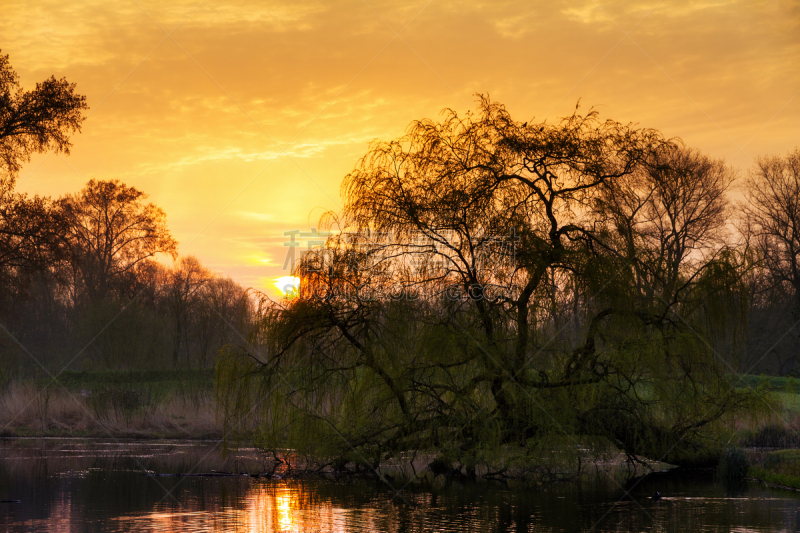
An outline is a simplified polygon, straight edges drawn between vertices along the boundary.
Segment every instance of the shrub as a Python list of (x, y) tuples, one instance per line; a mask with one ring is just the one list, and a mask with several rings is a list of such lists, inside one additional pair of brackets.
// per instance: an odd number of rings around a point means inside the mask
[(747, 475), (749, 467), (749, 461), (746, 455), (742, 449), (735, 447), (729, 447), (722, 454), (719, 461), (717, 471), (719, 477), (725, 484), (740, 484)]

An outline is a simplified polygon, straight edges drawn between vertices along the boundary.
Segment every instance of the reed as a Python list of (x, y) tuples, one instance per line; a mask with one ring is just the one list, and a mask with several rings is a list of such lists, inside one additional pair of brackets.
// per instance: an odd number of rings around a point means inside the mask
[(124, 388), (104, 386), (87, 389), (70, 389), (51, 385), (43, 386), (33, 381), (11, 382), (0, 395), (0, 435), (8, 437), (19, 436), (68, 436), (146, 438), (222, 438), (222, 426), (216, 420), (213, 392), (209, 389), (188, 387), (167, 389), (155, 387)]

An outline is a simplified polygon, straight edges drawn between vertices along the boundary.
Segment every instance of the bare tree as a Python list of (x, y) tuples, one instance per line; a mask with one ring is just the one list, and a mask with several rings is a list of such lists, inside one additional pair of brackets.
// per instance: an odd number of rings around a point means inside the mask
[(198, 299), (201, 288), (213, 278), (212, 273), (201, 265), (198, 259), (194, 255), (180, 258), (169, 272), (167, 280), (166, 293), (169, 308), (173, 324), (172, 330), (173, 348), (173, 366), (178, 368), (181, 353), (185, 352), (187, 366), (191, 364), (189, 335), (190, 331), (189, 316), (190, 310), (194, 308)]
[(740, 203), (740, 228), (754, 251), (760, 271), (751, 284), (750, 338), (748, 344), (751, 365), (773, 372), (784, 373), (797, 368), (798, 338), (796, 334), (788, 335), (800, 317), (800, 149), (796, 149), (784, 157), (770, 156), (758, 158), (746, 181), (744, 189), (745, 201)]
[(742, 206), (747, 233), (754, 238), (762, 256), (772, 286), (782, 288), (793, 298), (797, 299), (800, 292), (800, 149), (796, 149), (783, 158), (776, 156), (760, 158), (747, 180), (745, 192), (746, 201)]
[(67, 224), (67, 236), (76, 288), (82, 287), (90, 301), (96, 301), (106, 296), (124, 277), (133, 275), (136, 268), (146, 260), (160, 253), (176, 256), (177, 244), (166, 227), (166, 216), (163, 210), (151, 203), (145, 204), (146, 194), (117, 180), (105, 181), (90, 180), (82, 191), (74, 195), (68, 195), (60, 201)]
[(665, 310), (685, 300), (703, 272), (703, 267), (713, 264), (709, 261), (727, 248), (725, 229), (730, 211), (729, 201), (726, 194), (734, 179), (736, 173), (721, 160), (715, 160), (677, 143), (668, 145), (653, 153), (650, 161), (635, 172), (608, 184), (596, 201), (595, 208), (600, 218), (608, 224), (615, 237), (601, 242), (613, 248), (615, 253), (626, 260), (633, 275), (639, 297), (651, 301), (657, 299)]

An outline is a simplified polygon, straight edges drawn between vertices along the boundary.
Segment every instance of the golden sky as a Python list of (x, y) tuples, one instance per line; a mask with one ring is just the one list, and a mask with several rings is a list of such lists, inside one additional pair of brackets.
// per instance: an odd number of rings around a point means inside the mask
[(246, 285), (269, 291), (286, 258), (283, 231), (311, 229), (324, 210), (341, 208), (340, 182), (374, 138), (393, 139), (414, 119), (434, 117), (446, 106), (462, 112), (474, 107), (475, 93), (487, 93), (520, 120), (554, 119), (571, 113), (579, 98), (584, 107), (596, 106), (602, 117), (657, 128), (739, 168), (742, 176), (758, 155), (786, 153), (800, 143), (800, 3), (790, 0), (755, 2), (691, 1), (619, 2), (457, 2), (438, 0), (405, 3), (380, 1), (268, 2), (219, 0), (160, 2), (151, 0), (91, 1), (0, 1), (0, 50), (9, 56), (26, 90), (51, 75), (68, 78), (88, 100), (90, 112), (69, 156), (41, 155), (23, 168), (18, 183), (19, 190), (56, 196), (78, 190), (90, 179), (119, 179), (150, 194), (150, 200), (164, 208), (181, 253), (195, 255), (207, 266)]

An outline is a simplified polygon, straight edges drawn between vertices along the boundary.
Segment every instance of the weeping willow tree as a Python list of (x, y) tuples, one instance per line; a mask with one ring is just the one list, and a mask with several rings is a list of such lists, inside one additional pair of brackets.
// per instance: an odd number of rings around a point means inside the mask
[(754, 398), (731, 383), (731, 353), (721, 354), (715, 337), (722, 326), (740, 318), (724, 301), (740, 284), (742, 265), (723, 243), (731, 169), (651, 130), (575, 112), (557, 123), (514, 121), (503, 106), (481, 97), (477, 111), (462, 116), (445, 109), (441, 121), (416, 121), (397, 141), (375, 142), (343, 182), (344, 211), (322, 218), (332, 235), (323, 249), (305, 254), (295, 269), (302, 283), (297, 297), (279, 302), (264, 301), (260, 320), (246, 346), (225, 350), (218, 363), (218, 400), (232, 430), (246, 418), (258, 420), (257, 441), (265, 447), (291, 448), (334, 463), (351, 461), (374, 465), (403, 453), (436, 452), (444, 464), (459, 464), (469, 472), (558, 468), (567, 451), (619, 449), (631, 456), (684, 465), (715, 463), (725, 415), (753, 408)]

